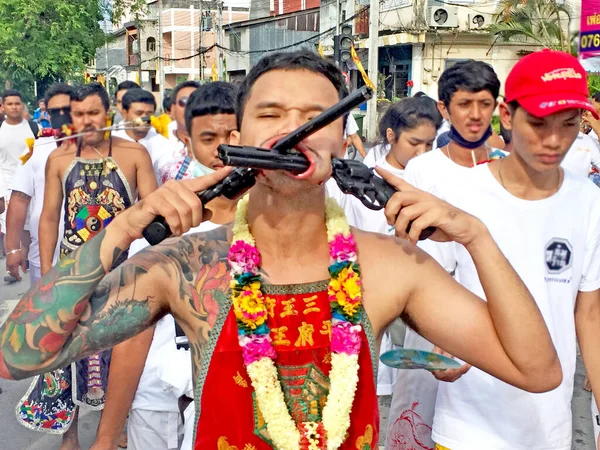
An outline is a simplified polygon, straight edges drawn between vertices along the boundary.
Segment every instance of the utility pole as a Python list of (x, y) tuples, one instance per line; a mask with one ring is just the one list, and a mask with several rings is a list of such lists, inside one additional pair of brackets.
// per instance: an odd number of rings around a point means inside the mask
[(138, 50), (137, 54), (139, 63), (138, 64), (138, 73), (139, 85), (143, 88), (142, 73), (142, 43), (141, 28), (142, 26), (141, 21), (136, 21), (137, 36)]
[(218, 73), (218, 80), (223, 81), (223, 59), (224, 55), (223, 48), (223, 23), (222, 10), (223, 4), (222, 0), (217, 0), (217, 29), (218, 59), (218, 63), (217, 67)]
[(367, 108), (367, 139), (372, 142), (375, 141), (377, 132), (377, 98), (378, 76), (378, 37), (380, 17), (379, 13), (380, 9), (379, 0), (370, 0), (369, 25), (369, 35), (368, 74), (375, 87), (373, 97), (368, 101)]
[(336, 36), (340, 34), (340, 18), (341, 0), (335, 0), (335, 5), (336, 9), (335, 16), (335, 34)]
[(164, 80), (163, 51), (163, 42), (162, 19), (162, 1), (158, 0), (158, 35), (158, 65), (159, 89), (161, 100), (161, 102), (164, 98), (164, 93), (165, 89)]
[(105, 65), (106, 75), (105, 79), (106, 89), (109, 96), (110, 98), (110, 86), (108, 73), (110, 66), (109, 68), (109, 63), (108, 56), (109, 58), (108, 45), (108, 26), (106, 17), (104, 18), (105, 50), (105, 58), (106, 62)]
[(198, 45), (199, 61), (199, 79), (203, 81), (203, 56), (204, 56), (202, 52), (203, 48), (202, 42), (203, 26), (203, 7), (202, 0), (199, 0), (198, 3), (199, 3), (198, 7), (199, 15), (199, 27), (198, 31), (199, 35)]

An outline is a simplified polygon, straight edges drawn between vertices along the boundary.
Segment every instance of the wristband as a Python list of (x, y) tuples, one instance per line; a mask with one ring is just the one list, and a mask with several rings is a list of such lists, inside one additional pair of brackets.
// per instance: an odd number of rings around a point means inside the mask
[(20, 247), (19, 249), (15, 249), (7, 252), (7, 255), (11, 255), (16, 253), (22, 250)]

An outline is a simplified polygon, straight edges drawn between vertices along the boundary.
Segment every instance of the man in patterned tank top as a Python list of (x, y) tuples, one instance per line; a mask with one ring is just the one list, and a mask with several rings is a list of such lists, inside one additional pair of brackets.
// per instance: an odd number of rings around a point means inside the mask
[[(50, 270), (56, 246), (59, 239), (61, 260), (98, 234), (119, 214), (132, 205), (137, 198), (143, 199), (157, 187), (150, 157), (144, 146), (113, 137), (97, 130), (106, 127), (108, 120), (109, 96), (98, 82), (77, 87), (71, 101), (71, 114), (75, 133), (88, 132), (78, 139), (60, 147), (49, 155), (46, 170), (44, 204), (40, 219), (40, 258), (42, 275)], [(23, 398), (19, 407), (21, 421), (26, 427), (38, 430), (49, 430), (56, 434), (63, 434), (63, 450), (79, 448), (77, 436), (77, 405), (96, 410), (103, 409), (105, 398), (110, 354), (108, 350), (78, 361), (67, 368), (62, 367), (34, 380), (28, 394)], [(58, 236), (61, 209), (64, 210), (64, 236)], [(114, 262), (115, 266), (126, 258), (126, 251)]]

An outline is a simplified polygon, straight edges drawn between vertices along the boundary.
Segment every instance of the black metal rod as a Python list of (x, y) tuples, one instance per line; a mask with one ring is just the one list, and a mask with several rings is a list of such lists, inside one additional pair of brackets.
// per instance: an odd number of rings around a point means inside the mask
[(219, 146), (218, 155), (219, 159), (226, 165), (237, 167), (249, 167), (254, 169), (267, 170), (284, 170), (296, 174), (304, 173), (310, 167), (310, 163), (306, 157), (302, 154), (292, 154), (288, 153), (284, 154), (274, 152), (264, 149), (248, 146), (236, 146), (223, 144)]
[(298, 144), (307, 137), (348, 113), (354, 108), (371, 98), (373, 94), (373, 90), (366, 86), (365, 86), (351, 94), (303, 125), (280, 140), (272, 148), (273, 151), (284, 152), (292, 149)]

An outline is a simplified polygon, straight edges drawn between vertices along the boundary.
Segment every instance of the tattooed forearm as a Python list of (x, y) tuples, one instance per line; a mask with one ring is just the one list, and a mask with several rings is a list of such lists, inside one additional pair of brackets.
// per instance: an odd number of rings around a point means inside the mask
[(17, 375), (22, 371), (42, 365), (55, 359), (73, 331), (86, 309), (87, 299), (105, 274), (100, 259), (100, 246), (104, 235), (103, 231), (97, 238), (78, 249), (73, 256), (64, 258), (53, 268), (33, 287), (23, 297), (0, 330), (0, 343), (6, 365), (11, 372)]
[[(121, 266), (106, 277), (100, 254), (100, 247), (105, 235), (104, 231), (70, 255), (65, 257), (26, 294), (0, 329), (0, 342), (3, 361), (0, 365), (0, 376), (7, 377), (7, 371), (13, 378), (22, 378), (63, 366), (75, 359), (111, 346), (138, 333), (151, 323), (150, 294), (141, 294), (137, 299), (136, 284), (138, 278), (148, 274), (147, 268), (128, 265)], [(121, 249), (115, 249), (113, 258), (118, 258)]]

